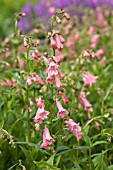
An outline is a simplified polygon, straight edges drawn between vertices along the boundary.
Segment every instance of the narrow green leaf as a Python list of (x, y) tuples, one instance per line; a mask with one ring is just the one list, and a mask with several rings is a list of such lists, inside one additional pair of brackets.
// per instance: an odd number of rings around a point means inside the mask
[(53, 155), (48, 159), (47, 163), (51, 165), (53, 165), (54, 161), (55, 154)]
[(98, 141), (92, 144), (94, 145), (91, 146), (95, 146), (101, 144), (108, 144), (108, 142), (106, 141)]

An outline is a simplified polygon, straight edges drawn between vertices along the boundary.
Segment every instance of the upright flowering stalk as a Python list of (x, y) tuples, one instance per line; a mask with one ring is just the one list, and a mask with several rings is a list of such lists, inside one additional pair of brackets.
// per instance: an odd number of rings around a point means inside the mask
[(45, 126), (43, 134), (43, 142), (40, 147), (40, 148), (44, 148), (47, 149), (52, 146), (55, 141), (50, 135), (50, 134), (49, 130), (47, 126)]
[(64, 78), (64, 76), (60, 70), (59, 65), (52, 60), (52, 58), (50, 58), (49, 61), (49, 66), (47, 70), (48, 75), (46, 79), (46, 83), (51, 84), (55, 83), (54, 82), (54, 77), (56, 81), (56, 87), (59, 91), (61, 89), (62, 85), (61, 80), (60, 82), (60, 78)]
[(77, 139), (78, 142), (82, 137), (83, 135), (83, 132), (81, 132), (81, 127), (79, 126), (79, 122), (77, 125), (72, 119), (68, 119), (64, 122), (68, 125), (69, 130), (74, 134)]

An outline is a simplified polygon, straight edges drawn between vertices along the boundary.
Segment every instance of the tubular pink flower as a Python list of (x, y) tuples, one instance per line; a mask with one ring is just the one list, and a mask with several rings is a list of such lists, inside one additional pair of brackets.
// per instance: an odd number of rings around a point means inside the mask
[(37, 123), (35, 129), (38, 133), (40, 130), (40, 125), (38, 124)]
[(68, 99), (64, 93), (60, 91), (59, 93), (60, 97), (61, 95), (64, 102), (64, 104), (66, 104), (70, 101)]
[(55, 74), (56, 86), (57, 90), (60, 90), (62, 86), (62, 83), (61, 83), (59, 74), (57, 74), (56, 76)]
[(63, 58), (64, 57), (63, 54), (58, 54), (58, 56), (56, 57), (54, 57), (55, 62), (59, 64)]
[(96, 83), (96, 78), (97, 80), (98, 76), (94, 76), (91, 74), (87, 72), (83, 74), (84, 85), (92, 87), (93, 84)]
[(52, 59), (49, 59), (49, 66), (47, 70), (47, 71), (50, 77), (50, 74), (52, 76), (58, 74), (59, 66), (59, 65), (53, 62)]
[(48, 77), (46, 79), (46, 83), (51, 84), (51, 86), (54, 82), (54, 81), (53, 77), (48, 74)]
[(38, 58), (37, 57), (36, 53), (33, 52), (32, 54), (32, 58), (34, 59)]
[(53, 37), (50, 38), (50, 43), (51, 47), (56, 48), (57, 45), (55, 39), (54, 41)]
[(105, 52), (104, 49), (100, 49), (96, 51), (96, 56), (99, 60)]
[(84, 110), (88, 110), (91, 106), (92, 108), (92, 106), (86, 98), (87, 97), (80, 96), (79, 98), (79, 102), (84, 106)]
[(27, 81), (26, 81), (29, 86), (32, 86), (32, 82), (31, 78), (28, 78)]
[(81, 132), (81, 127), (79, 126), (79, 122), (77, 125), (72, 119), (68, 119), (64, 122), (68, 125), (69, 130), (74, 134), (77, 139), (78, 142), (82, 137), (83, 135), (83, 132)]
[(62, 79), (65, 77), (63, 73), (59, 70), (59, 74)]
[(50, 112), (45, 110), (44, 111), (44, 107), (42, 108), (38, 108), (36, 115), (34, 118), (34, 122), (37, 122), (38, 124), (42, 124), (42, 121), (48, 118), (46, 117), (48, 116)]
[(41, 148), (49, 149), (47, 148), (50, 147), (51, 147), (55, 141), (50, 135), (50, 134), (49, 130), (47, 126), (45, 126), (43, 134), (43, 142), (40, 147)]
[(100, 37), (98, 34), (96, 34), (92, 36), (91, 42), (91, 46), (92, 48), (96, 48)]
[(90, 36), (94, 34), (96, 32), (96, 28), (94, 26), (90, 26), (89, 30), (88, 31), (88, 35), (90, 35)]
[(44, 102), (41, 98), (41, 96), (35, 99), (37, 104), (38, 108), (44, 108)]
[(30, 102), (29, 100), (30, 104), (30, 106), (34, 106), (34, 104), (30, 98)]
[(65, 40), (60, 34), (59, 38), (60, 36), (60, 41), (62, 44), (66, 41)]
[(60, 35), (56, 34), (56, 38), (57, 48), (59, 51), (62, 51), (63, 47), (63, 42), (62, 44)]
[(44, 83), (40, 77), (41, 76), (35, 75), (37, 76), (33, 77), (34, 82), (37, 82), (41, 85), (39, 86), (44, 86)]
[(36, 48), (35, 52), (38, 57), (41, 57), (41, 54), (40, 53)]
[(61, 21), (59, 17), (56, 17), (56, 21), (59, 25), (61, 22)]
[(33, 112), (32, 111), (32, 110), (29, 106), (28, 109), (29, 113)]
[(60, 102), (61, 101), (56, 100), (56, 104), (58, 108), (58, 110), (57, 117), (62, 118), (66, 117), (64, 116), (67, 115), (70, 113), (65, 109), (63, 108)]

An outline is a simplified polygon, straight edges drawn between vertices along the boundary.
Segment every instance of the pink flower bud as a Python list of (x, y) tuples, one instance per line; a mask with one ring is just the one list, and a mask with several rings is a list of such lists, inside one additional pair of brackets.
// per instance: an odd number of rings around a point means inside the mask
[(61, 83), (59, 74), (55, 75), (56, 82), (56, 86), (57, 90), (60, 90), (62, 86), (62, 83)]
[(30, 100), (30, 106), (34, 106), (34, 102), (33, 104), (32, 100)]
[(40, 53), (36, 48), (35, 52), (38, 57), (42, 56), (41, 55)]
[(38, 124), (37, 123), (35, 129), (38, 133), (40, 130), (40, 125)]
[(50, 38), (51, 46), (51, 47), (56, 48), (57, 45), (56, 44), (55, 39), (54, 41), (53, 37)]
[(60, 18), (56, 16), (56, 21), (59, 25), (61, 22)]
[(29, 86), (32, 86), (32, 82), (31, 78), (28, 78), (27, 81), (26, 81)]
[(62, 98), (64, 102), (64, 104), (67, 104), (69, 101), (65, 94), (63, 92), (59, 91), (59, 95), (63, 97)]

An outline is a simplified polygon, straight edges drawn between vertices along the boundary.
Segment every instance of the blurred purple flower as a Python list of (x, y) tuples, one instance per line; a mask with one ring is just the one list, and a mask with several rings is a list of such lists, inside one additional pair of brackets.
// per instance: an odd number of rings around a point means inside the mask
[[(26, 13), (28, 15), (25, 17), (21, 17), (18, 26), (24, 33), (26, 33), (33, 29), (35, 25), (34, 20), (34, 19), (38, 21), (42, 21), (43, 20), (44, 25), (47, 25), (47, 21), (55, 12), (57, 7), (58, 8), (69, 9), (71, 15), (80, 15), (82, 14), (82, 10), (81, 13), (77, 11), (77, 7), (80, 6), (82, 6), (84, 8), (89, 7), (95, 9), (99, 6), (108, 6), (112, 8), (113, 8), (113, 0), (50, 0), (41, 0), (39, 3), (35, 4), (35, 7), (32, 3), (28, 3), (22, 10), (22, 12)], [(73, 10), (70, 10), (71, 9)]]
[(21, 12), (25, 13), (27, 15), (25, 17), (21, 17), (20, 20), (19, 24), (18, 22), (18, 26), (21, 30), (22, 29), (23, 32), (26, 33), (33, 29), (34, 28), (33, 19), (33, 14), (34, 8), (32, 3), (28, 3), (22, 10)]

